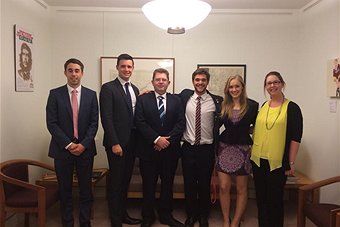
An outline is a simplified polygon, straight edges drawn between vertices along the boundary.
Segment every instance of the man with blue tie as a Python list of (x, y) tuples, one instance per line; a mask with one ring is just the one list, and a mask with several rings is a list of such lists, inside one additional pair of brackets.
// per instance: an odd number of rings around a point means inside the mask
[(100, 108), (101, 120), (104, 131), (104, 135), (103, 144), (106, 151), (109, 167), (109, 172), (108, 199), (109, 212), (111, 221), (111, 227), (122, 227), (122, 223), (133, 225), (142, 223), (140, 219), (133, 218), (129, 216), (126, 209), (127, 197), (127, 193), (133, 169), (135, 159), (136, 139), (136, 131), (134, 123), (134, 112), (136, 101), (139, 91), (137, 87), (131, 83), (130, 78), (132, 75), (134, 67), (134, 59), (128, 54), (122, 54), (118, 56), (116, 67), (118, 74), (117, 78), (103, 85), (100, 92)]
[(184, 111), (179, 97), (166, 92), (170, 83), (169, 78), (169, 72), (161, 68), (154, 71), (152, 82), (154, 88), (154, 92), (150, 92), (141, 96), (137, 97), (135, 117), (137, 130), (141, 135), (141, 139), (139, 148), (137, 152), (140, 162), (140, 170), (143, 182), (143, 206), (142, 211), (143, 221), (141, 227), (150, 227), (155, 221), (155, 215), (154, 211), (156, 201), (155, 196), (156, 184), (159, 177), (161, 180), (161, 188), (160, 197), (157, 209), (160, 223), (173, 227), (182, 227), (184, 225), (175, 219), (172, 215), (173, 182), (179, 156), (180, 140), (185, 127)]
[(84, 66), (82, 62), (75, 58), (71, 58), (64, 63), (64, 73), (67, 79), (67, 84), (51, 90), (48, 99), (46, 110), (46, 115), (47, 127), (52, 137), (49, 149), (49, 156), (54, 158), (54, 164), (57, 177), (60, 194), (61, 218), (63, 227), (73, 227), (74, 225), (72, 198), (73, 172), (75, 171), (78, 180), (79, 190), (79, 227), (91, 227), (91, 210), (93, 201), (92, 188), (92, 173), (94, 157), (96, 154), (96, 148), (94, 138), (97, 132), (98, 126), (98, 104), (96, 92), (81, 85), (81, 79), (83, 75)]

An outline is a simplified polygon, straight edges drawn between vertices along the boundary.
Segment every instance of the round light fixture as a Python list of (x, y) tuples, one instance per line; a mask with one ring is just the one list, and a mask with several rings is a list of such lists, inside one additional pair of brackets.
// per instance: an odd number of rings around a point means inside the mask
[(211, 6), (207, 3), (203, 1), (199, 0), (154, 0), (145, 4), (142, 8), (144, 14), (153, 24), (162, 29), (167, 30), (171, 34), (183, 34), (187, 30), (196, 26), (199, 24), (207, 17), (211, 10)]

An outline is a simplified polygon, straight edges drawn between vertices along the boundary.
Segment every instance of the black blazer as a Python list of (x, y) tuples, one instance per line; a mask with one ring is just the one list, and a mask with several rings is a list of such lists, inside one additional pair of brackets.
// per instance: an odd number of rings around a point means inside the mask
[[(100, 109), (101, 121), (104, 131), (104, 135), (103, 144), (106, 149), (111, 149), (113, 145), (119, 144), (123, 147), (126, 146), (129, 140), (133, 126), (130, 121), (129, 108), (126, 94), (118, 78), (114, 80), (106, 83), (101, 87), (100, 96)], [(136, 96), (138, 96), (139, 92), (138, 88), (132, 84), (131, 84)]]
[(250, 135), (250, 125), (254, 125), (255, 123), (258, 111), (259, 104), (255, 101), (251, 99), (247, 99), (248, 107), (248, 109), (246, 113), (243, 117), (239, 122), (235, 124), (231, 122), (232, 121), (228, 118), (222, 118), (220, 123), (225, 125), (225, 129), (220, 136), (220, 141), (227, 144), (253, 145), (252, 137), (251, 139)]
[(155, 139), (159, 136), (170, 136), (170, 147), (161, 152), (169, 152), (172, 154), (169, 156), (174, 158), (178, 157), (178, 151), (182, 134), (185, 128), (185, 122), (184, 111), (181, 104), (181, 100), (175, 95), (168, 93), (166, 95), (166, 113), (163, 125), (161, 123), (158, 110), (158, 106), (155, 94), (155, 92), (151, 92), (138, 97), (137, 96), (137, 101), (135, 113), (135, 122), (137, 130), (141, 134), (141, 138), (139, 142), (140, 146), (138, 147), (137, 154), (138, 157), (145, 160), (150, 159), (155, 155), (154, 144)]
[[(73, 116), (69, 93), (68, 94), (67, 84), (58, 88), (51, 90), (48, 99), (46, 109), (46, 116), (47, 128), (52, 136), (49, 149), (49, 156), (58, 159), (65, 159), (72, 155), (65, 147), (72, 142), (74, 133), (73, 130)], [(96, 92), (82, 86), (81, 89), (81, 94), (78, 118), (78, 127), (79, 141), (86, 149), (80, 157), (88, 157), (96, 155), (96, 148), (94, 138), (97, 132), (98, 126), (98, 104)]]
[[(216, 150), (218, 142), (217, 144), (219, 134), (219, 130), (220, 126), (219, 119), (219, 114), (221, 110), (221, 104), (223, 100), (224, 99), (220, 96), (214, 95), (207, 91), (207, 92), (212, 98), (215, 104), (216, 109), (214, 115), (214, 127), (213, 131), (214, 147)], [(186, 106), (189, 99), (194, 93), (194, 90), (186, 89), (184, 89), (179, 95), (182, 101), (182, 104), (185, 111), (186, 107)]]

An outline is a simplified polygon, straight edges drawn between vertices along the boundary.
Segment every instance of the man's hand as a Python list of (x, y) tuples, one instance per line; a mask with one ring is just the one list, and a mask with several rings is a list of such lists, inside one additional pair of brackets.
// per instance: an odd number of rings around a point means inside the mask
[(122, 156), (123, 156), (123, 151), (120, 145), (118, 143), (117, 145), (113, 145), (112, 147), (112, 151), (115, 155)]
[(163, 137), (161, 136), (156, 143), (154, 147), (157, 151), (159, 151), (166, 148), (170, 145), (170, 142), (168, 141), (170, 137), (170, 136)]
[(72, 143), (68, 148), (69, 152), (74, 155), (78, 156), (82, 154), (85, 150), (85, 148), (82, 144), (78, 144)]

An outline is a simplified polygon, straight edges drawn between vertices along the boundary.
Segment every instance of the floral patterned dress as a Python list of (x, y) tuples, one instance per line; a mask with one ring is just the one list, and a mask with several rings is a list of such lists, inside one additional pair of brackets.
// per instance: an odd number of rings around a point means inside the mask
[[(218, 149), (218, 153), (216, 165), (216, 171), (223, 172), (231, 175), (238, 176), (248, 175), (251, 173), (250, 152), (250, 145), (241, 145), (233, 144), (233, 145), (220, 142)], [(239, 110), (233, 110), (233, 115), (231, 121), (236, 125), (240, 121), (239, 114)]]

